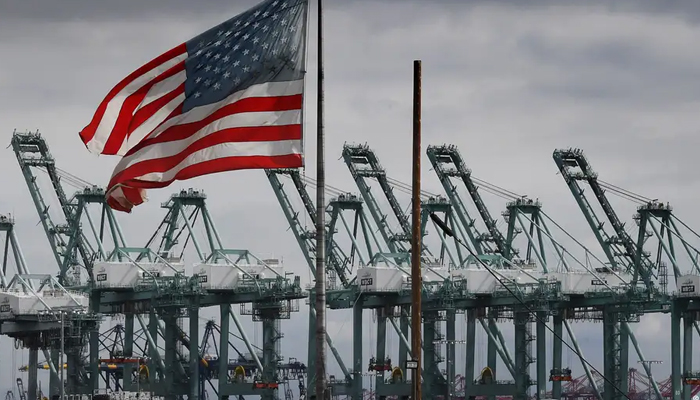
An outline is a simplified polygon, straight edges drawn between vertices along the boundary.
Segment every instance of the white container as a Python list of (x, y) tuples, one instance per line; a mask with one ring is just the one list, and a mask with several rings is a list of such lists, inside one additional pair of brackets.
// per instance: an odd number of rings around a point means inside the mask
[(4, 319), (11, 318), (18, 309), (19, 307), (19, 301), (18, 297), (3, 291), (0, 295), (0, 319)]
[(217, 264), (199, 264), (193, 266), (194, 272), (198, 279), (201, 286), (206, 289), (230, 289), (236, 286), (242, 274), (240, 271), (229, 265)]
[(86, 295), (79, 293), (71, 293), (70, 297), (66, 292), (56, 290), (58, 291), (44, 291), (42, 294), (42, 300), (53, 309), (80, 308), (86, 308), (90, 302)]
[(172, 263), (170, 267), (164, 263), (154, 263), (140, 262), (138, 266), (129, 262), (97, 262), (94, 267), (95, 286), (102, 288), (126, 288), (133, 287), (139, 283), (144, 277), (148, 279), (167, 277), (173, 277), (176, 273), (173, 268), (179, 272), (184, 274), (184, 265), (181, 263)]
[(385, 267), (378, 267), (371, 266), (358, 268), (357, 281), (360, 291), (365, 292), (396, 292), (408, 286), (409, 282), (409, 276), (397, 268)]
[(85, 295), (73, 295), (79, 305), (64, 293), (46, 292), (40, 293), (39, 297), (17, 291), (4, 291), (0, 293), (0, 319), (10, 319), (16, 316), (27, 315), (35, 315), (49, 311), (46, 305), (53, 309), (83, 309), (87, 307), (88, 299)]
[(517, 269), (500, 269), (494, 270), (496, 277), (489, 270), (478, 268), (453, 269), (450, 274), (453, 280), (459, 281), (466, 280), (466, 287), (469, 292), (475, 294), (487, 294), (492, 293), (498, 288), (502, 288), (501, 281), (505, 283), (512, 282), (519, 284), (528, 284), (537, 283), (538, 279), (542, 279), (546, 276), (540, 272), (534, 271), (527, 271), (527, 273)]
[(589, 273), (573, 272), (566, 273), (557, 273), (558, 277), (561, 283), (561, 289), (563, 294), (582, 294), (588, 292), (600, 291), (601, 287), (605, 289), (604, 282), (604, 277), (603, 280), (596, 278), (593, 274)]
[(700, 297), (700, 275), (684, 275), (678, 278), (678, 297)]
[(238, 267), (247, 273), (242, 276), (249, 279), (251, 275), (255, 279), (275, 279), (279, 276), (285, 277), (284, 269), (282, 266), (273, 264), (267, 264), (267, 266), (261, 264), (251, 265), (246, 264), (240, 265), (239, 263)]
[(630, 274), (622, 273), (618, 273), (619, 277), (611, 273), (598, 273), (594, 274), (587, 272), (567, 272), (563, 273), (552, 273), (561, 283), (561, 289), (564, 294), (581, 294), (589, 292), (608, 292), (612, 289), (625, 286), (631, 281), (632, 277)]
[(214, 290), (219, 289), (223, 290), (236, 288), (247, 283), (251, 285), (253, 280), (268, 279), (276, 279), (278, 275), (284, 277), (285, 275), (284, 268), (277, 263), (270, 263), (265, 259), (267, 266), (260, 264), (251, 265), (249, 264), (237, 264), (238, 268), (229, 264), (198, 264), (194, 265), (194, 271), (198, 278), (201, 286), (206, 289)]
[(498, 282), (494, 276), (486, 269), (466, 268), (468, 269), (455, 269), (451, 271), (451, 276), (453, 280), (460, 281), (466, 281), (466, 288), (469, 293), (480, 294), (493, 293)]

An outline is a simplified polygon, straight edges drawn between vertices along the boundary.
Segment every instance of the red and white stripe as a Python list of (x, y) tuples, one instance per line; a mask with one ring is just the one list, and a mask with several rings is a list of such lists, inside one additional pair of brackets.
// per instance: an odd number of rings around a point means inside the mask
[(123, 155), (114, 171), (108, 187), (107, 202), (114, 209), (128, 212), (135, 206), (146, 201), (144, 189), (164, 187), (176, 180), (183, 180), (206, 174), (239, 169), (264, 168), (289, 168), (302, 166), (302, 141), (301, 114), (304, 79), (287, 82), (275, 82), (258, 84), (232, 94), (222, 101), (194, 108), (183, 114), (185, 72), (183, 63), (187, 53), (181, 45), (143, 66), (117, 85), (99, 106), (92, 122), (79, 134), (89, 150), (96, 153)]
[(80, 133), (80, 137), (91, 152), (112, 155), (123, 155), (149, 133), (147, 128), (157, 126), (172, 115), (179, 114), (184, 98), (185, 67), (184, 62), (187, 57), (186, 45), (182, 44), (161, 55), (133, 72), (116, 85), (108, 94), (98, 107), (91, 121)]

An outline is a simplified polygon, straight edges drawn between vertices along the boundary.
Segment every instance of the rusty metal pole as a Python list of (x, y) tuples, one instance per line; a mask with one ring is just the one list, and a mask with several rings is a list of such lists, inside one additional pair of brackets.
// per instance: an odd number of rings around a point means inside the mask
[(326, 380), (326, 272), (325, 252), (326, 246), (325, 219), (325, 152), (324, 119), (324, 88), (323, 7), (323, 0), (318, 0), (318, 50), (317, 61), (318, 65), (317, 100), (317, 156), (316, 165), (317, 169), (316, 216), (316, 256), (315, 287), (315, 301), (316, 323), (315, 329), (316, 359), (316, 371), (312, 371), (316, 376), (315, 394), (317, 400), (326, 400), (327, 387)]
[(420, 198), (421, 184), (421, 79), (422, 69), (420, 60), (414, 60), (413, 102), (413, 142), (412, 163), (413, 167), (412, 174), (412, 225), (411, 258), (412, 306), (411, 310), (412, 332), (412, 344), (413, 360), (416, 361), (417, 366), (413, 374), (413, 400), (421, 400), (422, 393), (421, 386), (422, 355), (421, 340), (421, 291), (422, 285), (421, 262), (421, 202)]

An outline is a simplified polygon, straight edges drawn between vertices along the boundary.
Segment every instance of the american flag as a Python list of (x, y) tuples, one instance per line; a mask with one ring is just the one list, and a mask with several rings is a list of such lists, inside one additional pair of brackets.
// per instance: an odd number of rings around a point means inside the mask
[(146, 200), (145, 189), (164, 187), (175, 181), (218, 172), (242, 169), (301, 167), (303, 163), (302, 134), (302, 105), (304, 86), (308, 0), (268, 0), (168, 51), (133, 72), (113, 88), (99, 106), (91, 122), (79, 134), (88, 149), (93, 153), (123, 156), (114, 171), (107, 189), (107, 202), (114, 209), (127, 212)]

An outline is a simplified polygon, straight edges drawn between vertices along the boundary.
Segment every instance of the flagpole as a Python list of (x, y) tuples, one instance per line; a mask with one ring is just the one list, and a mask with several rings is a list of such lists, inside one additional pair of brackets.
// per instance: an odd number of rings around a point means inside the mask
[(415, 361), (415, 368), (413, 374), (413, 400), (422, 400), (421, 373), (422, 369), (421, 338), (421, 296), (422, 292), (421, 255), (421, 201), (420, 197), (421, 189), (421, 129), (422, 65), (420, 60), (414, 60), (413, 105), (413, 141), (412, 162), (413, 166), (412, 173), (412, 223), (411, 256), (412, 304), (411, 308), (413, 361)]
[(326, 331), (326, 309), (325, 238), (325, 160), (324, 115), (324, 80), (323, 57), (323, 0), (318, 0), (318, 24), (317, 31), (318, 35), (317, 42), (318, 48), (317, 63), (317, 161), (317, 171), (316, 178), (317, 182), (316, 205), (316, 275), (315, 290), (316, 334), (315, 338), (316, 344), (316, 384), (315, 391), (317, 400), (326, 400), (326, 345), (325, 341)]

